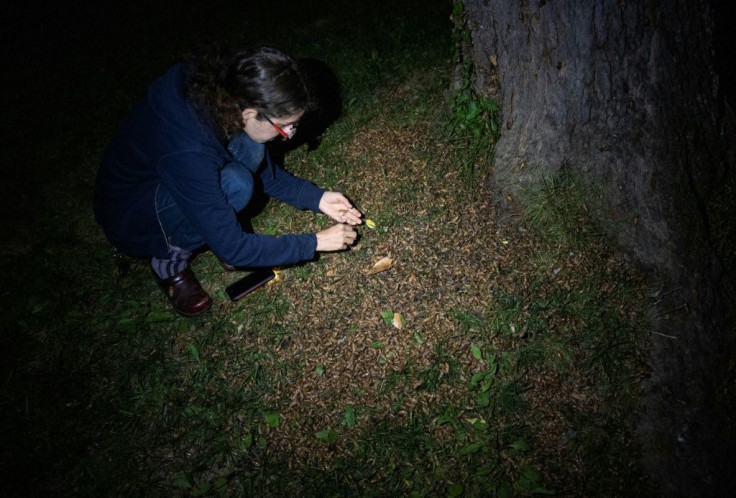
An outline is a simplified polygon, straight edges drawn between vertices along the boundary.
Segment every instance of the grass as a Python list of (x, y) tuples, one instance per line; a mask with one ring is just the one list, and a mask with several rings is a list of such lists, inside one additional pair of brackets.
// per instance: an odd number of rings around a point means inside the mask
[[(119, 12), (136, 31), (136, 44), (122, 43), (115, 32), (100, 41), (111, 57), (100, 61), (100, 51), (79, 53), (73, 39), (57, 49), (72, 63), (67, 76), (55, 85), (36, 79), (21, 91), (41, 94), (62, 109), (45, 123), (27, 108), (15, 137), (30, 145), (34, 123), (41, 127), (45, 143), (24, 160), (42, 181), (14, 198), (8, 213), (25, 213), (6, 222), (10, 236), (3, 248), (3, 352), (1, 469), (8, 494), (274, 496), (507, 496), (551, 493), (567, 496), (627, 496), (632, 488), (646, 491), (646, 481), (636, 465), (639, 448), (633, 435), (644, 350), (642, 285), (600, 238), (574, 187), (563, 178), (536, 192), (521, 227), (496, 227), (489, 192), (481, 181), (468, 185), (466, 147), (443, 125), (450, 119), (451, 29), (447, 2), (408, 2), (392, 5), (332, 1), (324, 10), (282, 5), (279, 17), (272, 6), (222, 3), (218, 10), (182, 9), (172, 37), (158, 36), (159, 3)], [(171, 312), (149, 274), (146, 261), (114, 257), (93, 219), (89, 203), (96, 165), (116, 124), (150, 79), (216, 28), (219, 36), (241, 42), (278, 42), (297, 56), (326, 59), (343, 83), (343, 117), (325, 133), (320, 148), (289, 151), (286, 162), (292, 171), (327, 187), (345, 191), (378, 226), (374, 231), (363, 227), (358, 248), (280, 271), (279, 281), (233, 305), (221, 290), (238, 276), (223, 273), (212, 253), (199, 254), (192, 267), (215, 300), (209, 315), (187, 320)], [(325, 221), (272, 201), (253, 222), (256, 230), (275, 234), (316, 230)], [(368, 278), (363, 271), (389, 253), (396, 260), (393, 269)], [(385, 322), (382, 311), (401, 312), (407, 324), (399, 331)], [(364, 19), (357, 27), (345, 19)]]

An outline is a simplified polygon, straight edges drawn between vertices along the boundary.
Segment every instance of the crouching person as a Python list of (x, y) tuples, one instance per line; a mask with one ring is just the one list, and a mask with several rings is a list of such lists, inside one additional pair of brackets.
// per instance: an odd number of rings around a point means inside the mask
[[(175, 310), (185, 316), (196, 316), (210, 309), (211, 299), (188, 266), (193, 252), (206, 244), (226, 266), (254, 268), (286, 265), (314, 259), (316, 252), (344, 250), (356, 240), (354, 225), (361, 224), (361, 214), (342, 193), (327, 191), (291, 174), (270, 160), (268, 142), (293, 138), (299, 120), (311, 106), (310, 94), (296, 61), (272, 46), (231, 52), (212, 51), (175, 65), (153, 82), (146, 95), (123, 122), (106, 151), (97, 176), (94, 197), (95, 216), (111, 244), (129, 256), (150, 258), (153, 276)], [(262, 186), (264, 193), (298, 208), (328, 214), (337, 224), (317, 233), (291, 234), (276, 237), (245, 232), (236, 216), (249, 203), (256, 185)]]

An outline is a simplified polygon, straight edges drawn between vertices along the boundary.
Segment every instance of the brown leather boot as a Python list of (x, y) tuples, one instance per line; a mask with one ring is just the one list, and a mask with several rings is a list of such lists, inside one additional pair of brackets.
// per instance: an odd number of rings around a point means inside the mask
[(189, 267), (180, 273), (165, 279), (160, 279), (154, 272), (153, 275), (155, 280), (168, 299), (175, 311), (184, 316), (191, 317), (199, 315), (207, 311), (211, 306), (212, 302), (211, 298), (203, 288)]

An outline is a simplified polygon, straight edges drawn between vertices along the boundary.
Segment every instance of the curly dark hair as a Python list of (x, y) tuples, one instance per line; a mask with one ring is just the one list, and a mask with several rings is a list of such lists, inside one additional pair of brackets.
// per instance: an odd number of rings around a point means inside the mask
[(314, 105), (307, 85), (296, 61), (275, 47), (264, 46), (234, 51), (215, 44), (187, 58), (190, 69), (185, 92), (199, 114), (219, 126), (228, 137), (243, 128), (242, 111), (248, 107), (270, 117), (283, 118), (311, 109)]

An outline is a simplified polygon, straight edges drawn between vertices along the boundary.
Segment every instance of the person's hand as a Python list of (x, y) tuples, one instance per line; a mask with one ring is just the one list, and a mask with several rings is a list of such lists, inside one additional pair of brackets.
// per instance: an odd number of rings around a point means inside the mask
[(339, 223), (347, 223), (351, 225), (358, 225), (362, 223), (362, 215), (358, 209), (356, 209), (344, 195), (338, 192), (326, 191), (321, 198), (319, 204), (320, 211)]
[(349, 225), (341, 223), (321, 231), (316, 234), (317, 240), (317, 245), (316, 250), (322, 252), (337, 251), (346, 249), (355, 242), (357, 235), (356, 230)]

